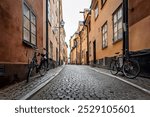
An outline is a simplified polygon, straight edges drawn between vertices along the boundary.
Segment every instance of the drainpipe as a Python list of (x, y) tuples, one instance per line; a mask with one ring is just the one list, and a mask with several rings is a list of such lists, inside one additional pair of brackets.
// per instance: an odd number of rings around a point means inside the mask
[(61, 60), (60, 53), (60, 49), (61, 51), (60, 46), (60, 42), (61, 44), (60, 39), (60, 0), (59, 1), (59, 65), (61, 65), (61, 61), (60, 58)]
[(48, 56), (49, 58), (48, 54), (49, 52), (48, 45), (48, 0), (46, 0), (46, 50), (47, 64), (47, 68), (48, 66)]
[(77, 53), (77, 39), (75, 40), (76, 42), (76, 48), (75, 46), (76, 50), (76, 66), (77, 64), (77, 58), (78, 60)]
[(82, 59), (81, 61), (82, 57), (82, 40), (81, 35), (81, 31), (79, 32), (80, 42), (80, 66), (82, 61)]
[(84, 21), (84, 25), (87, 29), (87, 65), (89, 65), (89, 32), (88, 29), (89, 31), (88, 27), (85, 23)]
[(129, 33), (128, 20), (128, 0), (123, 0), (123, 25), (124, 29), (123, 36), (123, 55), (126, 55), (124, 56), (128, 58), (129, 56)]

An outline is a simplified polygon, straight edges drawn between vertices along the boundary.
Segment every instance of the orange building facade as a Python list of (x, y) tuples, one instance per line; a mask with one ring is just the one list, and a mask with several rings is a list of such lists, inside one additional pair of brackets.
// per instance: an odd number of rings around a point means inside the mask
[(0, 73), (1, 81), (0, 79), (1, 84), (8, 84), (9, 82), (21, 80), (25, 79), (28, 69), (27, 65), (28, 65), (29, 58), (31, 58), (33, 51), (32, 47), (43, 48), (43, 17), (40, 16), (43, 16), (43, 1), (39, 0), (34, 1), (32, 0), (1, 0), (0, 3), (0, 33), (1, 37), (0, 42)]
[(70, 50), (71, 48), (70, 55), (70, 64), (77, 64), (77, 36), (75, 34), (71, 37), (70, 42)]
[[(28, 70), (28, 64), (31, 60), (33, 55), (33, 48), (37, 48), (39, 49), (46, 48), (46, 43), (47, 45), (46, 38), (46, 2), (47, 0), (1, 0), (0, 3), (0, 36), (1, 34), (0, 45), (0, 85), (3, 85), (11, 83), (14, 81), (21, 81), (26, 79)], [(65, 38), (65, 31), (63, 27), (60, 28), (60, 34), (58, 30), (59, 24), (58, 16), (60, 15), (60, 20), (64, 19), (63, 18), (62, 9), (62, 1), (60, 0), (59, 4), (58, 5), (58, 0), (53, 0), (55, 1), (48, 0), (48, 52), (48, 57), (51, 62), (51, 64), (50, 64), (52, 68), (57, 66), (58, 65), (59, 57), (59, 50), (60, 50), (60, 57), (63, 62), (63, 56), (62, 56)], [(60, 4), (60, 11), (58, 11), (58, 8)], [(59, 49), (59, 45), (62, 49), (61, 50)], [(60, 41), (59, 38), (59, 33), (60, 35)], [(59, 44), (60, 42), (62, 45)]]
[[(125, 29), (124, 30), (123, 21), (124, 20), (123, 13), (124, 9), (123, 8), (123, 0), (92, 0), (91, 3), (90, 11), (86, 12), (86, 10), (84, 10), (84, 27), (81, 32), (81, 40), (82, 44), (81, 49), (81, 63), (84, 64), (89, 62), (90, 65), (92, 65), (105, 68), (109, 68), (111, 60), (116, 54), (114, 53), (120, 53), (120, 55), (124, 55), (123, 54), (124, 47), (123, 46), (125, 42), (123, 41), (124, 37), (123, 33)], [(148, 61), (150, 61), (150, 32), (149, 34), (150, 28), (150, 10), (149, 5), (150, 7), (150, 1), (148, 0), (139, 0), (131, 1), (133, 0), (128, 0), (129, 4), (128, 5), (129, 9), (128, 9), (129, 31), (129, 43), (127, 46), (129, 47), (129, 51), (130, 55), (140, 63), (142, 73), (146, 74), (150, 71), (148, 71), (150, 64)], [(85, 58), (85, 51), (87, 51), (86, 56)], [(86, 34), (87, 32), (87, 36), (85, 36)], [(86, 29), (87, 31), (83, 30)]]

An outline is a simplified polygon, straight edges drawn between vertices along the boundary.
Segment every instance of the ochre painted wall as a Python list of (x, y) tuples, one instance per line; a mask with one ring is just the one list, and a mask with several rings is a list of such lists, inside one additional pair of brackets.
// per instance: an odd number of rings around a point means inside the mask
[[(101, 59), (105, 57), (110, 57), (114, 56), (116, 52), (120, 52), (121, 54), (122, 50), (121, 51), (122, 47), (122, 41), (120, 41), (114, 44), (113, 43), (112, 38), (113, 40), (113, 24), (112, 20), (113, 16), (112, 16), (113, 14), (116, 10), (122, 3), (122, 0), (107, 0), (107, 1), (103, 7), (102, 9), (101, 5), (101, 1), (99, 0), (98, 0), (99, 2), (98, 1), (99, 11), (99, 15), (97, 19), (95, 21), (94, 12), (94, 8), (92, 8), (91, 15), (91, 31), (89, 33), (89, 42), (91, 42), (91, 55), (89, 60), (92, 61), (93, 61), (93, 43), (95, 39), (96, 41), (96, 58), (97, 60)], [(104, 24), (104, 22), (105, 24), (107, 20), (108, 28), (108, 47), (104, 49), (102, 49), (102, 39), (101, 28)]]
[[(0, 36), (1, 34), (0, 41), (0, 63), (5, 64), (3, 63), (16, 64), (26, 64), (28, 63), (28, 59), (31, 55), (32, 51), (33, 52), (31, 48), (23, 44), (22, 39), (22, 28), (23, 18), (22, 20), (23, 15), (22, 6), (23, 8), (22, 1), (23, 0), (1, 0), (0, 3)], [(37, 44), (38, 48), (42, 48), (43, 44), (43, 18), (39, 16), (43, 16), (43, 9), (42, 4), (43, 6), (43, 1), (39, 0), (34, 1), (32, 0), (26, 0), (30, 7), (31, 5), (37, 17)]]
[(146, 49), (150, 49), (150, 0), (129, 0), (129, 41), (130, 39), (129, 44), (129, 46), (131, 51), (138, 51)]

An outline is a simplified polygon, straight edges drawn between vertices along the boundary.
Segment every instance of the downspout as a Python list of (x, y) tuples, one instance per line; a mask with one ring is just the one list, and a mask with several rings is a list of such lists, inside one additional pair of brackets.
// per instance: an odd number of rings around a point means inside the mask
[(128, 0), (123, 0), (123, 25), (124, 29), (123, 36), (123, 55), (128, 58), (129, 56), (129, 33), (128, 20)]
[(48, 66), (48, 60), (49, 54), (48, 56), (49, 51), (48, 44), (48, 0), (46, 0), (46, 50), (47, 64), (47, 68)]

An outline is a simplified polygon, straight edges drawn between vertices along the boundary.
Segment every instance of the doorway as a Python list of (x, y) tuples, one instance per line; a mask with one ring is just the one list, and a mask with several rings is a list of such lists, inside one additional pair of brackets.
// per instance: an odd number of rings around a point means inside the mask
[(96, 39), (93, 43), (93, 63), (96, 64)]

